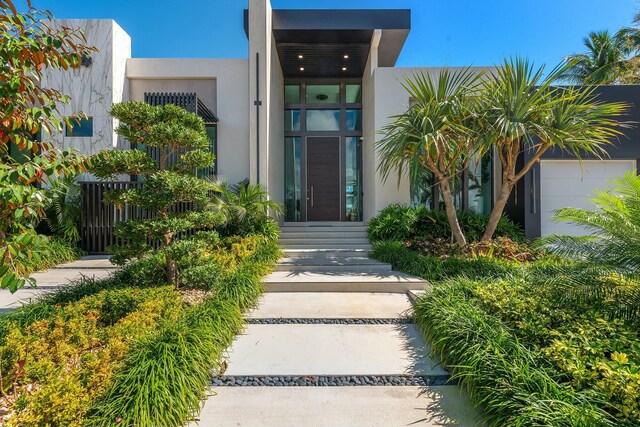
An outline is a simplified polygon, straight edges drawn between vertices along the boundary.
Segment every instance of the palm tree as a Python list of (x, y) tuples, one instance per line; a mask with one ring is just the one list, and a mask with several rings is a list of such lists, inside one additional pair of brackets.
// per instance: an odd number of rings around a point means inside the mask
[(248, 223), (255, 219), (267, 217), (271, 211), (274, 215), (279, 216), (283, 214), (283, 209), (281, 205), (273, 200), (269, 200), (268, 193), (263, 187), (257, 184), (251, 184), (247, 181), (243, 181), (235, 185), (231, 185), (226, 181), (215, 181), (211, 183), (211, 188), (215, 194), (212, 199), (210, 208), (214, 210), (223, 212), (228, 221), (235, 224)]
[[(620, 134), (618, 128), (625, 125), (615, 120), (629, 107), (623, 103), (603, 103), (597, 100), (593, 86), (554, 87), (553, 82), (566, 73), (571, 64), (560, 65), (545, 76), (545, 67), (536, 68), (525, 59), (516, 57), (508, 60), (485, 80), (480, 108), (482, 112), (478, 132), (488, 138), (502, 167), (501, 185), (482, 240), (486, 241), (491, 239), (502, 215), (508, 198), (517, 182), (526, 174), (547, 150), (555, 148), (570, 152), (579, 159), (586, 154), (600, 158), (607, 154), (601, 146), (613, 143), (613, 138)], [(527, 154), (524, 165), (518, 168), (518, 161), (523, 152)]]
[(640, 287), (638, 283), (640, 276), (640, 177), (629, 171), (625, 176), (613, 181), (613, 188), (609, 191), (599, 191), (592, 200), (598, 210), (592, 210), (573, 208), (563, 208), (556, 211), (556, 220), (573, 222), (590, 233), (586, 236), (575, 236), (553, 235), (541, 239), (541, 245), (551, 252), (579, 262), (578, 268), (562, 267), (546, 281), (561, 287), (562, 291), (574, 297), (594, 299), (600, 302), (607, 300), (617, 300), (617, 309), (622, 308), (624, 317), (631, 318), (640, 316)]
[(475, 107), (481, 73), (474, 72), (469, 69), (454, 71), (442, 70), (436, 78), (424, 73), (415, 74), (412, 78), (405, 78), (403, 86), (413, 100), (413, 105), (403, 114), (392, 117), (392, 122), (381, 130), (383, 138), (376, 143), (381, 160), (377, 168), (385, 181), (393, 171), (398, 173), (398, 180), (404, 174), (408, 174), (414, 181), (427, 170), (433, 174), (441, 192), (454, 239), (460, 245), (466, 244), (466, 240), (459, 224), (451, 190), (451, 181), (466, 168), (471, 158), (482, 151), (482, 147), (470, 124), (476, 113)]
[(630, 29), (624, 29), (614, 35), (606, 31), (591, 32), (583, 41), (587, 52), (568, 56), (566, 62), (572, 65), (559, 76), (559, 80), (571, 84), (609, 84), (618, 82), (625, 73), (628, 66), (629, 56), (631, 49), (630, 41), (635, 40)]

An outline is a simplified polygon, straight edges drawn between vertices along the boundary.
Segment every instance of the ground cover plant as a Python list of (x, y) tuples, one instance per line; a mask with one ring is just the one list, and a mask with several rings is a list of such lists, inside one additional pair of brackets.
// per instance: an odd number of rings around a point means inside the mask
[(487, 423), (492, 426), (634, 426), (640, 424), (640, 302), (638, 235), (640, 212), (640, 178), (630, 174), (614, 182), (612, 191), (599, 192), (594, 200), (598, 210), (564, 209), (557, 212), (557, 220), (569, 220), (592, 233), (586, 237), (550, 236), (532, 245), (494, 240), (494, 250), (485, 242), (465, 247), (437, 240), (428, 245), (420, 241), (382, 241), (374, 243), (372, 257), (394, 264), (397, 269), (426, 278), (431, 282), (430, 291), (418, 300), (415, 307), (416, 322), (432, 347), (485, 414)]

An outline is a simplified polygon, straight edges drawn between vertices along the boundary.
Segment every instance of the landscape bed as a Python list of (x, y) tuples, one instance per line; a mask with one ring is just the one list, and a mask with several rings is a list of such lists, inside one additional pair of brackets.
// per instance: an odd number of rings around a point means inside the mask
[[(452, 378), (468, 392), (472, 401), (483, 410), (486, 422), (492, 426), (640, 426), (640, 320), (636, 303), (640, 290), (636, 277), (604, 266), (578, 262), (540, 251), (538, 244), (517, 243), (508, 239), (497, 239), (491, 244), (472, 243), (465, 249), (440, 241), (438, 245), (423, 242), (431, 239), (407, 232), (405, 241), (379, 239), (373, 243), (372, 257), (392, 264), (395, 269), (428, 279), (430, 290), (416, 301), (414, 319), (432, 348), (452, 373)], [(395, 207), (395, 214), (414, 219), (416, 215)], [(374, 229), (369, 234), (384, 234), (384, 230)]]
[(244, 326), (242, 311), (254, 304), (262, 291), (261, 278), (273, 269), (281, 251), (275, 239), (261, 236), (218, 238), (215, 232), (202, 232), (175, 245), (191, 251), (189, 257), (177, 258), (185, 276), (179, 289), (166, 284), (162, 257), (155, 255), (129, 264), (113, 277), (100, 281), (88, 280), (0, 317), (1, 392), (0, 407), (6, 412), (0, 415), (0, 426), (111, 426), (115, 425), (158, 426), (179, 426), (190, 420), (199, 409), (212, 376), (223, 370), (223, 352)]

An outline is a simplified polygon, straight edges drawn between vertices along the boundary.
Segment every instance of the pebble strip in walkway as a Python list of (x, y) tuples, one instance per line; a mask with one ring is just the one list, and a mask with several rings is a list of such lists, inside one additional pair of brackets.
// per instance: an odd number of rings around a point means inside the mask
[[(390, 266), (369, 260), (365, 244), (360, 247), (345, 240), (342, 248), (313, 250), (313, 240), (300, 238), (305, 227), (295, 226), (289, 240), (284, 226), (283, 243), (290, 249), (276, 272), (265, 280), (268, 290), (257, 309), (247, 314), (248, 325), (244, 334), (237, 337), (229, 351), (226, 370), (221, 376), (212, 380), (211, 394), (193, 426), (307, 427), (432, 426), (475, 426), (481, 418), (436, 359), (429, 358), (429, 349), (411, 319), (411, 304), (405, 290), (424, 287), (424, 281), (391, 271)], [(325, 227), (325, 240), (333, 236), (339, 241), (339, 227)], [(364, 236), (364, 228), (348, 225), (351, 235), (357, 228)], [(316, 233), (324, 227), (315, 227)]]

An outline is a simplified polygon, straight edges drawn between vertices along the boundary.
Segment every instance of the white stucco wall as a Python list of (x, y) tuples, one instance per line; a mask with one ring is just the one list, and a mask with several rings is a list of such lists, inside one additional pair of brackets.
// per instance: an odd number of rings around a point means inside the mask
[[(44, 70), (41, 87), (53, 88), (70, 97), (70, 103), (59, 107), (62, 115), (70, 115), (81, 112), (93, 118), (93, 137), (65, 137), (63, 131), (49, 136), (58, 148), (73, 148), (85, 154), (92, 154), (103, 149), (114, 148), (117, 144), (117, 137), (113, 120), (107, 112), (114, 102), (119, 102), (128, 97), (128, 86), (125, 80), (125, 70), (127, 58), (131, 57), (131, 40), (127, 33), (113, 20), (94, 19), (86, 20), (66, 19), (52, 21), (53, 28), (63, 26), (82, 30), (86, 38), (86, 44), (97, 48), (98, 52), (91, 52), (92, 64), (87, 67), (83, 66), (67, 70)], [(43, 134), (43, 138), (49, 137)]]
[(284, 79), (282, 70), (274, 40), (272, 40), (271, 58), (271, 71), (269, 113), (270, 126), (269, 130), (268, 153), (268, 186), (271, 199), (284, 204), (284, 145)]
[(219, 175), (234, 184), (250, 176), (249, 125), (248, 118), (249, 112), (248, 59), (162, 59), (132, 58), (127, 63), (127, 74), (130, 84), (132, 99), (143, 99), (144, 92), (163, 91), (196, 92), (207, 106), (218, 115), (218, 163)]

